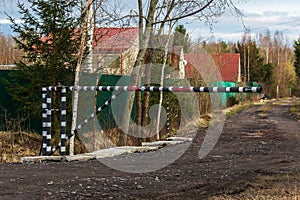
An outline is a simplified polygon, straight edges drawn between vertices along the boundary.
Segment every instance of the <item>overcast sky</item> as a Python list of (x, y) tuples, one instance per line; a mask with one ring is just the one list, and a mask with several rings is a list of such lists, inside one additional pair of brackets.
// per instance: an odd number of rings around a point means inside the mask
[[(237, 19), (229, 12), (226, 13), (218, 19), (218, 23), (214, 24), (212, 28), (213, 33), (210, 32), (210, 29), (201, 22), (189, 19), (181, 22), (188, 30), (193, 39), (210, 40), (212, 37), (216, 40), (235, 41), (240, 40), (242, 35), (245, 30), (244, 25), (252, 34), (263, 33), (268, 29), (273, 33), (277, 30), (282, 31), (292, 44), (294, 40), (299, 39), (300, 31), (300, 0), (249, 0), (245, 3), (240, 3), (236, 6), (242, 11), (245, 16), (242, 21)], [(16, 4), (17, 0), (6, 0), (0, 2), (0, 11), (1, 9), (0, 18), (0, 32), (9, 33), (9, 29), (7, 25), (7, 17), (3, 14), (5, 12), (12, 16), (18, 17), (18, 11), (16, 8)], [(129, 8), (127, 9), (136, 9), (136, 0), (124, 0), (121, 2)], [(27, 0), (20, 0), (21, 2), (25, 2)]]

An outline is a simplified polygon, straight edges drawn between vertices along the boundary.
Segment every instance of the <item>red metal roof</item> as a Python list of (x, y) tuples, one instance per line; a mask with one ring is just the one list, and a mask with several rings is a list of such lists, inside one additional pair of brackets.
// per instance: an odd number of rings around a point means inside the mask
[(119, 53), (130, 48), (132, 45), (137, 39), (139, 35), (139, 28), (95, 28), (94, 31), (94, 36), (92, 46), (93, 44), (94, 51), (98, 52), (111, 53)]
[[(124, 51), (130, 48), (132, 45), (137, 39), (139, 35), (139, 28), (135, 27), (133, 28), (95, 28), (94, 31), (93, 39), (92, 44), (94, 52), (101, 53), (119, 53)], [(51, 36), (45, 36), (41, 38), (41, 42), (46, 42), (51, 45)], [(74, 31), (79, 32), (79, 28)]]
[[(216, 54), (196, 53), (189, 53), (184, 55), (184, 59), (187, 60), (187, 64), (185, 68), (185, 74), (186, 78), (199, 78), (204, 76), (209, 77), (214, 76), (217, 82), (220, 78), (224, 81), (237, 82), (239, 77), (240, 57), (240, 54), (235, 54), (231, 53), (225, 54)], [(217, 69), (220, 73), (221, 77), (219, 77), (217, 77)]]

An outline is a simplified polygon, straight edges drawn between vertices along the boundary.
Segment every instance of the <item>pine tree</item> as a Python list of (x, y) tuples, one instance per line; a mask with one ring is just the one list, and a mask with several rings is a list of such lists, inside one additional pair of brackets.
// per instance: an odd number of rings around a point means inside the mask
[(176, 27), (174, 33), (174, 45), (177, 46), (182, 46), (184, 51), (184, 52), (188, 52), (191, 45), (190, 38), (184, 26), (182, 25), (180, 25)]
[(18, 104), (22, 113), (27, 113), (32, 117), (40, 118), (41, 106), (41, 88), (46, 86), (55, 85), (59, 83), (66, 85), (73, 85), (74, 81), (74, 72), (77, 61), (77, 56), (79, 45), (79, 33), (78, 28), (81, 21), (81, 17), (75, 17), (74, 14), (77, 1), (37, 0), (28, 0), (31, 6), (27, 8), (24, 4), (18, 2), (17, 6), (21, 15), (21, 23), (17, 23), (12, 17), (8, 17), (12, 23), (11, 27), (17, 36), (14, 39), (19, 49), (23, 50), (24, 54), (24, 61), (20, 61), (16, 62), (16, 70), (10, 74), (10, 80), (6, 81), (9, 93)]
[(257, 46), (255, 41), (250, 41), (248, 42), (248, 46), (249, 50), (248, 51), (250, 60), (247, 62), (250, 62), (249, 67), (251, 68), (247, 70), (250, 70), (250, 81), (262, 82), (264, 79), (268, 79), (270, 77), (264, 77), (264, 75), (269, 75), (269, 73), (267, 71), (265, 74), (261, 72), (264, 70), (268, 71), (269, 70), (268, 65), (266, 67), (264, 63), (264, 58), (261, 56), (259, 52), (260, 50)]
[(294, 46), (295, 60), (294, 65), (296, 73), (299, 79), (300, 77), (300, 37), (296, 42), (295, 40)]
[[(269, 80), (271, 75), (272, 75), (273, 66), (270, 64), (264, 64), (264, 59), (260, 54), (260, 49), (257, 45), (255, 41), (249, 39), (247, 42), (242, 43), (238, 42), (237, 44), (236, 53), (240, 53), (241, 59), (241, 66), (245, 66), (242, 69), (242, 76), (248, 78), (244, 80), (247, 80), (261, 82), (266, 81), (264, 80)], [(248, 70), (249, 72), (249, 76), (251, 77), (248, 77)]]

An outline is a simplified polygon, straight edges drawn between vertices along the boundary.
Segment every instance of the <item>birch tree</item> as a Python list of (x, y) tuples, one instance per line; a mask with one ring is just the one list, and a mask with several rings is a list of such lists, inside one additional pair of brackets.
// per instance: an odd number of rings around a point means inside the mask
[[(74, 86), (79, 86), (80, 77), (80, 73), (82, 70), (83, 60), (86, 59), (86, 65), (85, 69), (86, 69), (88, 73), (93, 73), (92, 60), (93, 60), (92, 55), (92, 42), (94, 38), (93, 35), (97, 10), (101, 8), (106, 0), (89, 0), (85, 1), (81, 0), (81, 5), (80, 7), (81, 11), (81, 15), (84, 16), (84, 21), (79, 28), (80, 36), (81, 34), (80, 43), (80, 47), (77, 53), (78, 58), (75, 71), (75, 75)], [(72, 121), (71, 130), (73, 131), (76, 129), (78, 116), (79, 91), (74, 91), (73, 98), (73, 103)], [(70, 139), (70, 155), (74, 155), (74, 144), (75, 134)]]
[[(241, 14), (235, 5), (230, 1), (218, 1), (214, 0), (200, 1), (189, 1), (179, 0), (165, 1), (167, 0), (160, 1), (156, 0), (152, 0), (149, 5), (149, 13), (152, 12), (155, 17), (153, 22), (152, 19), (148, 20), (150, 18), (142, 19), (151, 23), (146, 23), (146, 27), (151, 29), (155, 28), (158, 29), (158, 33), (160, 34), (164, 28), (168, 29), (170, 27), (174, 26), (174, 24), (181, 20), (189, 18), (195, 18), (208, 24), (212, 24), (217, 17), (221, 16), (224, 12), (226, 8), (234, 10), (239, 17)], [(145, 99), (144, 102), (144, 108), (142, 112), (142, 125), (144, 125), (149, 122), (147, 122), (148, 109), (149, 100)], [(151, 75), (152, 74), (144, 72), (147, 76)], [(143, 16), (143, 13), (139, 13), (140, 16)], [(141, 26), (140, 25), (140, 30), (143, 30)], [(150, 70), (146, 67), (146, 71)], [(150, 78), (144, 78), (147, 80)], [(147, 96), (145, 95), (145, 98), (149, 97)], [(155, 9), (152, 8), (155, 7)]]
[[(81, 65), (84, 57), (84, 53), (86, 52), (87, 44), (87, 34), (90, 23), (91, 18), (90, 17), (91, 10), (92, 0), (88, 0), (86, 4), (84, 25), (80, 28), (81, 36), (80, 46), (79, 50), (77, 54), (78, 58), (75, 70), (75, 74), (74, 87), (79, 86), (79, 74), (81, 69)], [(73, 132), (76, 128), (77, 117), (78, 101), (79, 95), (79, 91), (75, 91), (73, 95), (73, 103), (72, 122), (71, 129)], [(74, 142), (75, 136), (73, 135), (70, 139), (70, 155), (74, 155)]]
[[(242, 0), (233, 2), (232, 0), (147, 0), (149, 1), (141, 0), (137, 0), (137, 10), (130, 10), (130, 12), (122, 15), (117, 15), (121, 13), (110, 13), (105, 9), (100, 12), (109, 14), (111, 20), (107, 20), (106, 24), (120, 24), (123, 22), (129, 22), (136, 23), (140, 30), (140, 36), (139, 43), (140, 48), (138, 54), (134, 67), (138, 67), (142, 65), (146, 62), (151, 62), (151, 58), (148, 48), (151, 44), (151, 40), (154, 34), (161, 35), (164, 29), (168, 29), (168, 27), (177, 22), (184, 19), (197, 19), (209, 25), (215, 22), (216, 18), (221, 16), (225, 12), (226, 8), (230, 10), (237, 16), (241, 18), (242, 14), (236, 6), (237, 3), (246, 2)], [(140, 93), (137, 93), (137, 123), (139, 125), (146, 125), (148, 121), (149, 95), (145, 92), (144, 96), (143, 107), (140, 102), (142, 102)], [(120, 145), (126, 145), (126, 133), (128, 132), (130, 117), (133, 101), (133, 96), (131, 95), (126, 104), (127, 110), (123, 117), (123, 134), (120, 135)], [(140, 79), (142, 72), (137, 70), (137, 73), (132, 76), (131, 83), (133, 85), (140, 85)], [(146, 75), (145, 80), (148, 80), (151, 75), (150, 67), (146, 67), (143, 73)], [(150, 84), (146, 81), (145, 85)]]

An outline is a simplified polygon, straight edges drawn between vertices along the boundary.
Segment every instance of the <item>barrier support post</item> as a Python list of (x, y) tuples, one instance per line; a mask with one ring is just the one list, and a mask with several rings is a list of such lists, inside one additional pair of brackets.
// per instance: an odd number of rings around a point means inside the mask
[(51, 137), (52, 139), (51, 132), (51, 127), (52, 111), (51, 112), (52, 106), (51, 91), (47, 90), (46, 95), (46, 115), (47, 115), (45, 124), (46, 136), (46, 154), (49, 155), (51, 154), (52, 147), (51, 146)]
[(61, 97), (61, 119), (60, 134), (61, 142), (60, 140), (61, 145), (60, 152), (62, 156), (65, 156), (66, 154), (66, 114), (67, 110), (66, 101), (66, 88), (64, 86), (58, 85), (57, 89), (59, 93), (60, 91)]
[(47, 140), (47, 88), (43, 87), (42, 90), (42, 143), (41, 150), (40, 154), (44, 156), (45, 154), (46, 156)]

